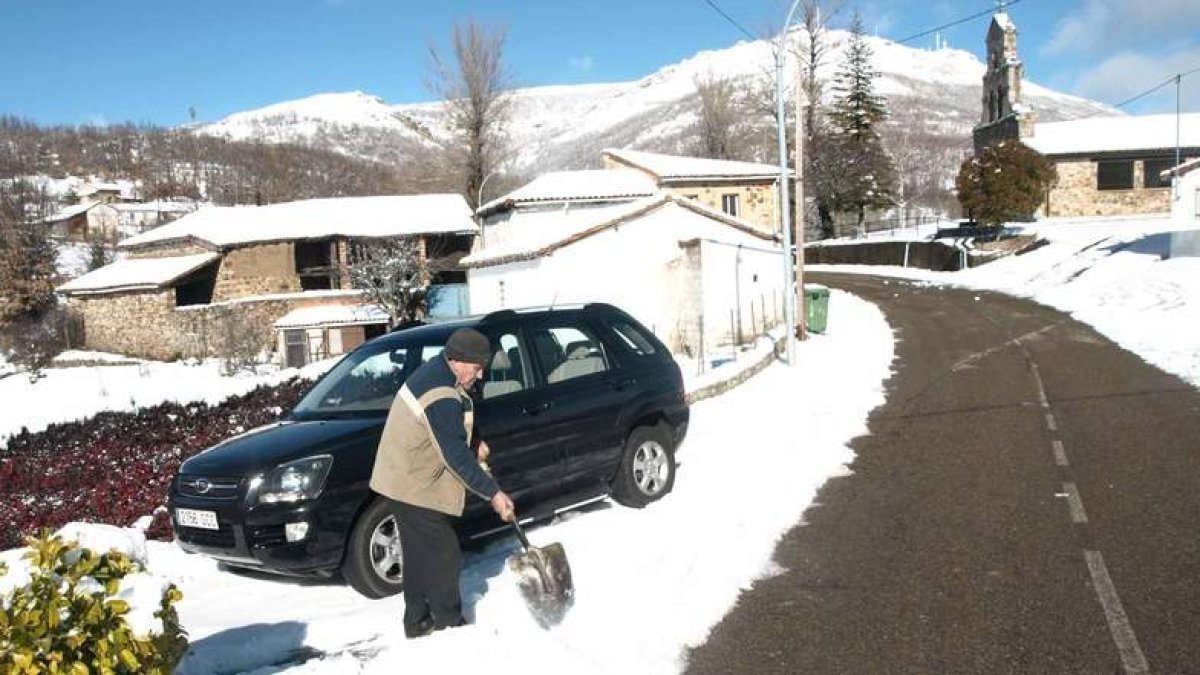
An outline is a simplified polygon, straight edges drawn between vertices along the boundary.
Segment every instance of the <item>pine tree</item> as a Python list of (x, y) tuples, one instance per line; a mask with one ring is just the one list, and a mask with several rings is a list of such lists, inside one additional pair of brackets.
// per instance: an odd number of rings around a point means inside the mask
[(56, 268), (56, 250), (48, 235), (48, 228), (42, 221), (50, 201), (44, 192), (21, 180), (6, 183), (0, 182), (0, 325), (7, 325), (22, 319), (36, 319), (55, 303), (54, 290)]
[(884, 208), (893, 205), (896, 180), (894, 163), (882, 144), (877, 128), (887, 117), (886, 100), (874, 90), (874, 80), (878, 75), (872, 64), (872, 50), (866, 41), (861, 16), (855, 12), (851, 25), (844, 62), (835, 77), (833, 85), (834, 100), (828, 115), (833, 138), (830, 142), (837, 155), (829, 160), (838, 164), (844, 178), (838, 185), (832, 201), (836, 210), (856, 213), (858, 226), (862, 227), (866, 210)]

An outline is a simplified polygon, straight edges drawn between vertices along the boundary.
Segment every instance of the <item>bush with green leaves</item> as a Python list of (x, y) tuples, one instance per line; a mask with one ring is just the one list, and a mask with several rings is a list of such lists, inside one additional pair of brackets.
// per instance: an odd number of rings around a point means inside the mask
[(1057, 179), (1056, 166), (1039, 153), (1018, 141), (1008, 140), (985, 147), (977, 157), (968, 158), (962, 163), (956, 182), (957, 195), (964, 214), (983, 225), (999, 225), (1009, 221), (1028, 218), (1034, 214)]
[[(74, 675), (115, 674), (168, 675), (187, 651), (186, 633), (180, 625), (174, 605), (183, 597), (178, 589), (166, 583), (155, 616), (161, 623), (161, 630), (137, 632), (128, 620), (131, 610), (129, 581), (145, 572), (140, 565), (126, 554), (113, 550), (100, 554), (45, 532), (39, 537), (27, 538), (28, 583), (21, 579), (8, 591), (0, 592), (0, 674), (25, 675), (59, 673)], [(0, 576), (15, 573), (0, 564)]]

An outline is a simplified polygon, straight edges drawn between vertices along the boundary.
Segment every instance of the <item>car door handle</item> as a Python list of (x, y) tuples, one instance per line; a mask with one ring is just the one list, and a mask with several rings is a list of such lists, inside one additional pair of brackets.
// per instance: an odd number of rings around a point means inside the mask
[(622, 380), (614, 381), (611, 386), (618, 391), (622, 391), (636, 384), (636, 378), (627, 378)]
[(524, 414), (532, 416), (537, 415), (548, 410), (551, 406), (550, 401), (537, 404), (532, 404), (527, 406), (523, 406), (521, 410)]

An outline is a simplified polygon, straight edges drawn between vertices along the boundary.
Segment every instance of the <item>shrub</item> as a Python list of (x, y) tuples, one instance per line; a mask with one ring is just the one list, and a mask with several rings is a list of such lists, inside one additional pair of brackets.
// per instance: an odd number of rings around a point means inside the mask
[(1055, 165), (1039, 153), (1017, 141), (1003, 141), (984, 148), (978, 157), (968, 158), (962, 163), (956, 182), (958, 198), (964, 213), (983, 225), (994, 225), (1031, 216), (1043, 202), (1048, 191), (1057, 179)]
[(183, 595), (172, 585), (167, 585), (154, 616), (161, 621), (161, 631), (137, 634), (126, 619), (131, 605), (119, 596), (124, 578), (143, 571), (140, 565), (116, 550), (100, 554), (44, 532), (41, 537), (27, 539), (30, 582), (0, 596), (0, 672), (18, 675), (41, 673), (87, 674), (91, 673), (164, 675), (171, 672), (187, 650), (187, 639), (173, 606)]
[(0, 550), (16, 547), (22, 535), (32, 534), (42, 527), (56, 528), (70, 521), (93, 522), (127, 526), (144, 516), (155, 515), (146, 536), (168, 540), (172, 535), (163, 505), (170, 481), (182, 460), (237, 433), (277, 420), (284, 411), (290, 409), (312, 382), (297, 378), (274, 387), (259, 387), (245, 395), (231, 397), (219, 405), (166, 403), (133, 413), (103, 412), (85, 421), (54, 425), (39, 433), (22, 432), (8, 439), (6, 448), (0, 448), (0, 524)]

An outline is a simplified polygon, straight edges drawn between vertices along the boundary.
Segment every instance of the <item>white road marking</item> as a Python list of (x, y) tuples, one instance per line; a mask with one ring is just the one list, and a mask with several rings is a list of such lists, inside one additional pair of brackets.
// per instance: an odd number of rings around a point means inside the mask
[(1045, 416), (1047, 426), (1050, 431), (1057, 431), (1057, 424), (1053, 414), (1047, 413)]
[(1056, 464), (1061, 467), (1069, 466), (1064, 447), (1062, 441), (1056, 439), (1052, 441), (1053, 452)]
[(1148, 664), (1124, 609), (1100, 552), (1085, 550), (1084, 555), (1097, 594), (1122, 662), (1126, 675), (1148, 675), (1150, 672)]
[(1083, 524), (1088, 522), (1076, 484), (1072, 482), (1065, 482), (1063, 488), (1067, 499), (1072, 521)]

